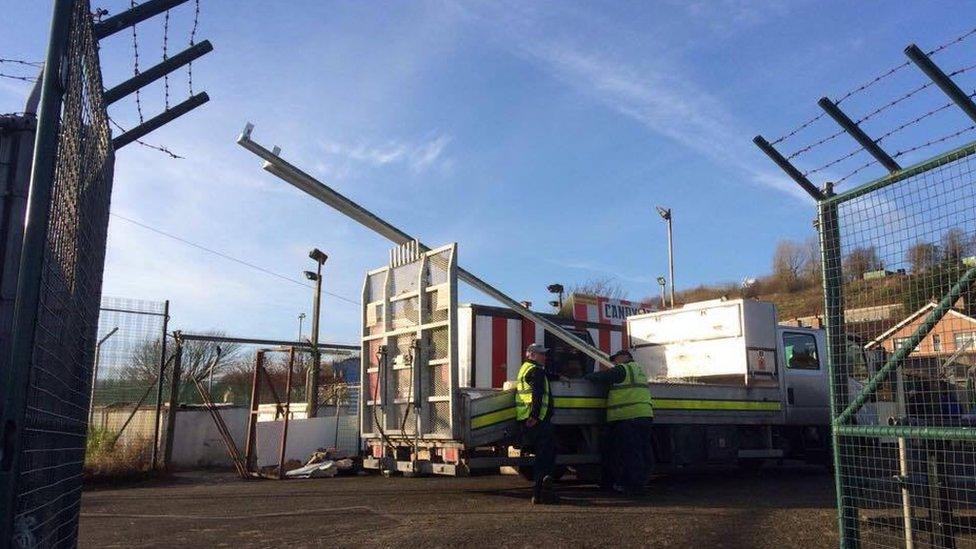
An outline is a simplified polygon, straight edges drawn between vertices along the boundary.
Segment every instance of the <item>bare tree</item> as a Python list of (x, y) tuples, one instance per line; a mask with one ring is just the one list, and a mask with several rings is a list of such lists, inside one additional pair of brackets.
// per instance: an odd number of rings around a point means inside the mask
[(920, 241), (912, 245), (907, 251), (906, 258), (910, 266), (911, 273), (920, 273), (932, 268), (937, 263), (938, 257), (938, 247), (934, 244)]
[(779, 241), (774, 252), (772, 269), (775, 276), (788, 283), (795, 283), (800, 277), (801, 271), (807, 266), (808, 255), (803, 245), (792, 240), (786, 240)]
[(852, 249), (843, 260), (842, 266), (846, 275), (849, 280), (857, 280), (863, 278), (865, 273), (882, 269), (884, 265), (879, 258), (874, 247), (860, 247)]
[(626, 293), (618, 281), (612, 276), (598, 277), (592, 278), (584, 282), (576, 284), (570, 287), (569, 292), (597, 296), (605, 297), (613, 299), (626, 299)]
[(806, 262), (804, 269), (802, 271), (802, 275), (808, 280), (813, 283), (819, 283), (822, 279), (822, 263), (820, 243), (818, 237), (814, 235), (809, 237), (804, 241), (803, 245)]
[(970, 246), (962, 230), (958, 228), (952, 228), (942, 235), (942, 260), (953, 262), (959, 262), (970, 253)]
[[(209, 367), (220, 350), (221, 363), (235, 360), (242, 350), (242, 346), (237, 343), (219, 343), (193, 340), (183, 342), (181, 363), (182, 367), (181, 377), (188, 379), (192, 376), (199, 376)], [(131, 361), (121, 372), (121, 378), (128, 381), (147, 382), (155, 379), (159, 369), (161, 350), (160, 340), (156, 339), (150, 339), (142, 342), (133, 353)], [(169, 356), (176, 350), (170, 345), (167, 350)], [(207, 332), (207, 335), (224, 335), (219, 332)], [(172, 369), (172, 364), (167, 368), (167, 378)]]

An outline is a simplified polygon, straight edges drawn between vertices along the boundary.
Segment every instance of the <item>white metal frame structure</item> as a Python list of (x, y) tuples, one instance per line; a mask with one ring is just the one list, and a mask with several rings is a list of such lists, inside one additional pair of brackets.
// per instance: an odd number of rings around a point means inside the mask
[(454, 400), (458, 383), (456, 334), (457, 326), (457, 278), (456, 243), (424, 251), (416, 240), (391, 249), (389, 265), (366, 273), (362, 296), (362, 335), (361, 376), (364, 397), (360, 399), (363, 439), (404, 440), (450, 440), (457, 437), (457, 404)]

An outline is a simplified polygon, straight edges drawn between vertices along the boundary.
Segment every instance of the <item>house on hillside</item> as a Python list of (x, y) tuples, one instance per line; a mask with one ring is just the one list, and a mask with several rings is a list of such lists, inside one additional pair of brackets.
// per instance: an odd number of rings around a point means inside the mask
[[(847, 335), (862, 342), (870, 341), (896, 324), (904, 313), (904, 305), (900, 303), (846, 309), (844, 313), (845, 327)], [(791, 318), (782, 320), (780, 324), (821, 329), (825, 328), (824, 319), (822, 315)]]
[[(945, 372), (949, 378), (964, 379), (968, 368), (976, 363), (976, 319), (963, 313), (956, 308), (951, 308), (922, 340), (909, 356), (908, 368), (918, 370), (942, 367), (942, 363), (952, 359), (949, 371)], [(930, 302), (899, 322), (866, 345), (865, 349), (882, 349), (888, 353), (892, 353), (906, 343), (932, 310), (936, 307), (936, 303)]]

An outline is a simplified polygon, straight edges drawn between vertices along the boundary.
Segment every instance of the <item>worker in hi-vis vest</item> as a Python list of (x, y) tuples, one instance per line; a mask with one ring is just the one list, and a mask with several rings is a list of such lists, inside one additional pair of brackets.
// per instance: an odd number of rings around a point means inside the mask
[(553, 504), (558, 502), (558, 498), (554, 492), (552, 475), (556, 457), (556, 451), (551, 418), (554, 406), (550, 386), (551, 376), (545, 369), (548, 349), (539, 343), (532, 343), (526, 348), (524, 361), (517, 375), (516, 410), (516, 418), (521, 427), (521, 449), (534, 452), (533, 478), (534, 482), (532, 504)]
[(646, 375), (642, 367), (635, 361), (629, 351), (621, 350), (610, 357), (616, 367), (587, 375), (585, 379), (608, 385), (606, 404), (606, 427), (601, 438), (601, 453), (604, 461), (602, 486), (623, 493), (638, 494), (643, 492), (653, 461), (651, 438), (651, 426), (653, 415), (651, 396)]

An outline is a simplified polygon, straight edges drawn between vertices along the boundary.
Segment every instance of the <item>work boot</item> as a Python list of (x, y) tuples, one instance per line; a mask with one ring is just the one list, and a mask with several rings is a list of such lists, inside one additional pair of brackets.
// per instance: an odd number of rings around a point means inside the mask
[(554, 487), (554, 479), (548, 475), (542, 479), (542, 494), (544, 502), (550, 504), (558, 504), (560, 498), (556, 493)]

